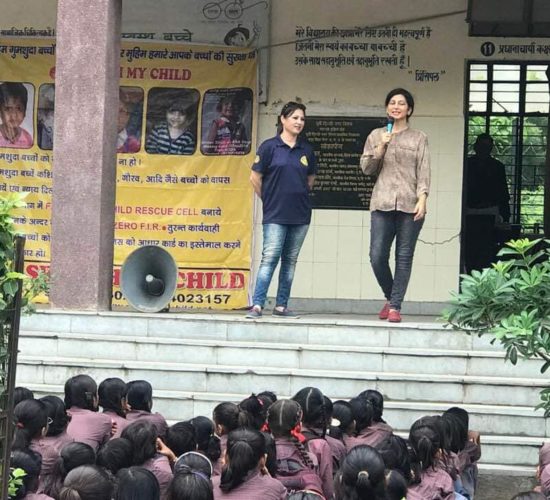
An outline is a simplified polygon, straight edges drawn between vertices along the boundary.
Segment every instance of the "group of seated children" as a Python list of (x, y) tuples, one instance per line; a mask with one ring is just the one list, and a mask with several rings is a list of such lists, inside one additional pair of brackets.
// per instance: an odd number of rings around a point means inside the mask
[[(66, 381), (64, 401), (54, 395), (36, 399), (28, 389), (16, 388), (15, 427), (11, 458), (11, 470), (23, 469), (23, 479), (13, 480), (11, 498), (30, 500), (219, 500), (223, 499), (254, 500), (342, 500), (363, 499), (381, 500), (474, 499), (477, 481), (477, 462), (481, 454), (478, 434), (468, 431), (468, 412), (452, 407), (441, 415), (423, 417), (413, 423), (407, 440), (397, 436), (383, 418), (383, 396), (375, 390), (367, 390), (349, 401), (330, 401), (318, 388), (306, 387), (289, 399), (278, 399), (272, 391), (252, 395), (239, 403), (225, 402), (213, 408), (212, 419), (201, 416), (169, 425), (161, 414), (152, 412), (152, 387), (147, 381), (139, 380), (126, 383), (118, 378), (108, 378), (99, 385), (88, 375), (77, 375)], [(540, 467), (543, 483), (546, 471), (546, 457)]]

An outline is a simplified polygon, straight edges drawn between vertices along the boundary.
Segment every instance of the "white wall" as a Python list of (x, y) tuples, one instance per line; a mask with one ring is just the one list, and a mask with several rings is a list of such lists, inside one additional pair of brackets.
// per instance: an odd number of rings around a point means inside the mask
[[(276, 0), (272, 6), (271, 44), (276, 45), (269, 50), (270, 76), (268, 91), (269, 104), (261, 109), (260, 124), (260, 141), (272, 135), (276, 115), (284, 101), (300, 99), (307, 106), (309, 115), (384, 116), (383, 102), (387, 92), (396, 87), (405, 87), (415, 95), (416, 105), (411, 126), (427, 132), (429, 139), (432, 163), (432, 185), (428, 203), (428, 215), (417, 247), (412, 276), (406, 301), (443, 302), (449, 300), (449, 291), (457, 289), (459, 270), (459, 238), (461, 214), (464, 126), (464, 99), (465, 61), (469, 59), (543, 58), (543, 55), (504, 55), (498, 53), (498, 44), (549, 43), (544, 40), (493, 39), (497, 49), (493, 57), (487, 58), (480, 53), (480, 46), (487, 39), (469, 38), (465, 12), (443, 17), (444, 13), (466, 10), (467, 0), (368, 0), (343, 0), (336, 2), (313, 0)], [(311, 227), (300, 257), (292, 294), (295, 298), (338, 299), (383, 299), (372, 272), (368, 259), (370, 213), (365, 211), (314, 210)], [(294, 44), (275, 46), (296, 39), (296, 26), (327, 29), (378, 25), (396, 25), (397, 29), (431, 27), (431, 37), (417, 40), (404, 40), (407, 44), (405, 51), (410, 61), (410, 68), (384, 67), (369, 68), (350, 66), (333, 69), (327, 66), (296, 66), (295, 57), (300, 54)], [(416, 69), (440, 73), (438, 82), (416, 82)], [(259, 264), (261, 248), (258, 244), (255, 253), (255, 267)], [(256, 224), (257, 240), (261, 240), (261, 224)], [(311, 55), (339, 55), (325, 52), (307, 52)], [(426, 19), (399, 24), (399, 20)], [(369, 55), (373, 53), (358, 50), (356, 55)], [(275, 282), (269, 294), (275, 294)], [(432, 245), (450, 239), (448, 243)]]

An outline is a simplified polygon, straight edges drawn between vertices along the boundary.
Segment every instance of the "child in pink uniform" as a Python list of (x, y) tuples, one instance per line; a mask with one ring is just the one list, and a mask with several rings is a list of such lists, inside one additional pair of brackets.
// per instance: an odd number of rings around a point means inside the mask
[(158, 437), (164, 438), (168, 426), (163, 415), (152, 412), (153, 402), (153, 390), (151, 384), (144, 380), (137, 380), (128, 382), (127, 402), (130, 409), (126, 414), (126, 418), (129, 422), (146, 420), (152, 422), (157, 430)]
[(14, 450), (11, 455), (10, 464), (12, 468), (19, 468), (24, 470), (26, 474), (22, 479), (22, 485), (18, 487), (15, 496), (9, 496), (13, 500), (53, 500), (52, 497), (42, 494), (36, 493), (38, 486), (38, 482), (41, 466), (41, 458), (39, 454), (30, 450)]
[(107, 378), (100, 383), (98, 390), (99, 404), (103, 409), (103, 413), (111, 418), (114, 425), (114, 433), (111, 438), (119, 438), (122, 432), (131, 422), (126, 419), (126, 415), (129, 409), (127, 402), (127, 384), (122, 380), (118, 378)]
[(265, 467), (266, 455), (265, 439), (261, 432), (251, 429), (239, 429), (228, 434), (226, 460), (221, 476), (213, 477), (214, 500), (285, 500), (287, 496), (287, 490), (280, 482), (270, 476)]
[(327, 412), (325, 404), (324, 396), (319, 389), (312, 387), (305, 387), (295, 394), (292, 399), (298, 403), (302, 409), (303, 413), (303, 420), (302, 433), (306, 436), (307, 442), (308, 450), (316, 456), (319, 466), (319, 475), (322, 481), (323, 487), (323, 492), (326, 498), (332, 498), (334, 492), (333, 481), (333, 464), (332, 451), (330, 446), (325, 439), (326, 431), (328, 426), (327, 417)]
[(26, 149), (33, 145), (32, 135), (20, 126), (25, 119), (28, 97), (28, 91), (22, 83), (14, 82), (5, 82), (0, 85), (0, 147), (6, 147)]
[(277, 469), (276, 476), (283, 484), (289, 492), (297, 490), (312, 490), (323, 494), (323, 484), (319, 472), (319, 464), (316, 455), (307, 450), (310, 444), (306, 442), (306, 438), (302, 433), (302, 409), (297, 401), (289, 400), (279, 400), (269, 407), (268, 416), (268, 426), (275, 440)]
[(59, 459), (62, 448), (75, 440), (67, 434), (67, 427), (70, 420), (63, 402), (59, 397), (53, 396), (47, 396), (38, 400), (44, 404), (48, 418), (49, 425), (45, 436), (40, 437), (31, 441), (30, 448), (42, 456), (42, 464), (40, 476), (40, 482), (38, 491), (42, 492), (43, 485), (47, 483), (50, 477), (54, 472), (56, 463)]
[(413, 473), (413, 483), (409, 487), (406, 500), (455, 500), (455, 494), (453, 480), (447, 471), (444, 462), (445, 458), (443, 454), (444, 440), (439, 427), (434, 417), (425, 417), (416, 421), (410, 429), (409, 442), (414, 456), (412, 461)]
[(152, 422), (147, 420), (142, 420), (131, 423), (122, 433), (122, 438), (127, 439), (132, 444), (133, 452), (133, 465), (140, 466), (152, 472), (157, 479), (160, 487), (161, 499), (166, 498), (168, 487), (173, 477), (171, 462), (175, 462), (176, 457), (166, 447), (159, 439), (156, 428)]
[(94, 380), (87, 375), (77, 375), (66, 381), (65, 388), (65, 405), (71, 417), (67, 432), (74, 440), (88, 444), (96, 451), (99, 447), (110, 439), (113, 425), (110, 417), (102, 413), (98, 413), (98, 399), (97, 386)]

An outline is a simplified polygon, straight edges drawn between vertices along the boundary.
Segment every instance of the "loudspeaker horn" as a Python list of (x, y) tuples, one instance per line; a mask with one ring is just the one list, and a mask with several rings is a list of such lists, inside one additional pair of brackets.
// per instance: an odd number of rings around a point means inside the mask
[(160, 247), (154, 246), (144, 246), (135, 250), (127, 257), (122, 266), (120, 282), (122, 293), (132, 307), (142, 312), (158, 312), (168, 307), (177, 287), (178, 269), (177, 264), (169, 252)]

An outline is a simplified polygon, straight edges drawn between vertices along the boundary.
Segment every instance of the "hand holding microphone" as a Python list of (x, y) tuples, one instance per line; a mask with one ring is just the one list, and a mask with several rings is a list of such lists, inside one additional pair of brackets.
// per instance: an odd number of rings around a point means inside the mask
[(382, 135), (382, 143), (384, 147), (387, 147), (388, 143), (390, 142), (394, 123), (394, 121), (393, 117), (388, 117), (387, 125), (386, 126), (386, 130)]

